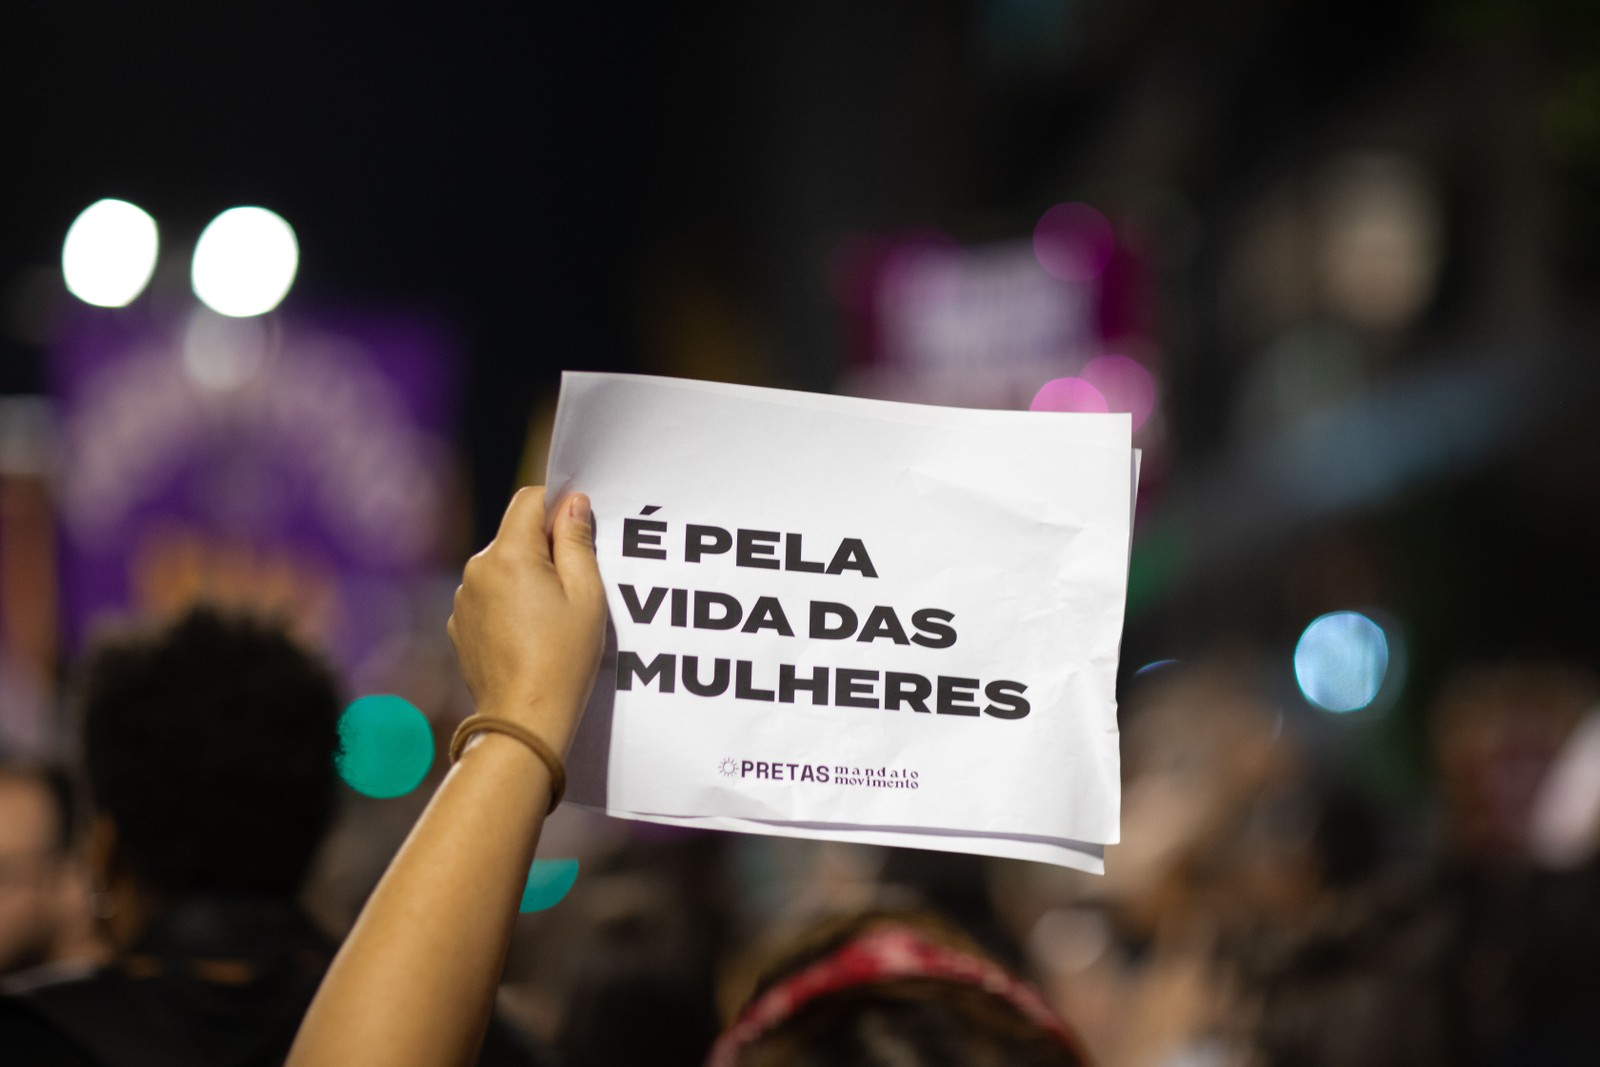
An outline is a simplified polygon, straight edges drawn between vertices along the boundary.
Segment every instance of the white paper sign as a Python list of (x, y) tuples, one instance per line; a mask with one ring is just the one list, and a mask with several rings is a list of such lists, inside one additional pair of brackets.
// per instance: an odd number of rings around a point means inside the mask
[(547, 480), (552, 500), (574, 489), (590, 495), (615, 637), (571, 759), (570, 799), (616, 815), (678, 824), (1008, 855), (1098, 870), (1100, 846), (1118, 840), (1120, 780), (1114, 689), (1126, 587), (1134, 464), (1128, 416), (961, 410), (635, 376), (569, 373), (564, 377)]

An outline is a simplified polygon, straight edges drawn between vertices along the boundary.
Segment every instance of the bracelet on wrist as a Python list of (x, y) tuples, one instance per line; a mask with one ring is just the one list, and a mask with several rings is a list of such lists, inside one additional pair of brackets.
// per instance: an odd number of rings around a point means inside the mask
[(483, 732), (496, 732), (515, 738), (532, 751), (547, 766), (551, 781), (551, 799), (547, 814), (554, 811), (563, 798), (567, 776), (562, 760), (548, 744), (531, 731), (517, 723), (501, 717), (476, 713), (463, 720), (456, 730), (450, 746), (449, 755), (451, 764), (458, 762), (467, 743), (474, 735)]

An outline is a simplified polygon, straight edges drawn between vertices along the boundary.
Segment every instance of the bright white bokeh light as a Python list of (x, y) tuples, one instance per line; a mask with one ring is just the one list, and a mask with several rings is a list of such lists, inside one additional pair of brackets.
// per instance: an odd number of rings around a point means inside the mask
[(1320, 616), (1306, 628), (1296, 647), (1294, 661), (1297, 682), (1307, 699), (1325, 710), (1343, 713), (1366, 708), (1377, 697), (1389, 668), (1389, 643), (1383, 629), (1366, 616), (1354, 611), (1342, 611)]
[(159, 240), (157, 227), (153, 217), (135, 205), (118, 199), (102, 199), (85, 209), (70, 226), (63, 245), (62, 268), (67, 289), (86, 303), (103, 307), (122, 307), (133, 301), (143, 290), (151, 277), (157, 260)]
[(283, 218), (262, 207), (236, 207), (219, 214), (203, 231), (196, 246), (192, 266), (192, 284), (195, 293), (204, 304), (220, 314), (232, 317), (248, 317), (267, 313), (279, 304), (292, 286), (298, 266), (298, 244), (293, 230)]

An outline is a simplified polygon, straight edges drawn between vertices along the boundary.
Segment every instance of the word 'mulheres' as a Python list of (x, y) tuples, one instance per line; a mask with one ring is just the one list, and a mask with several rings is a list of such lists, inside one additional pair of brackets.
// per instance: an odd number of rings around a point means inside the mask
[(660, 653), (647, 662), (633, 651), (618, 651), (615, 688), (620, 691), (633, 691), (636, 682), (664, 694), (675, 693), (680, 681), (686, 693), (703, 697), (730, 695), (739, 700), (792, 704), (803, 691), (813, 706), (868, 708), (975, 717), (983, 714), (1002, 719), (1021, 719), (1032, 710), (1024, 695), (1028, 686), (1013, 680), (996, 680), (983, 684), (980, 679), (940, 675), (932, 679), (919, 673), (868, 669), (816, 667), (805, 674), (794, 664), (778, 664), (775, 677), (760, 678), (770, 689), (757, 685), (757, 664), (749, 660), (712, 659), (707, 665), (697, 656)]

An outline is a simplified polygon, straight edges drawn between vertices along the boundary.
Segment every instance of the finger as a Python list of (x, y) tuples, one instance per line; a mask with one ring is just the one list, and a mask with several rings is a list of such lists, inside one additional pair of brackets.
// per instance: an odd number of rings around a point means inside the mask
[(548, 560), (549, 551), (545, 533), (545, 494), (543, 486), (523, 487), (514, 495), (504, 515), (494, 542), (501, 548), (520, 552), (530, 550)]
[(558, 510), (552, 535), (553, 561), (564, 589), (569, 593), (596, 594), (601, 587), (593, 543), (593, 525), (589, 498), (582, 493), (574, 494), (562, 502)]

